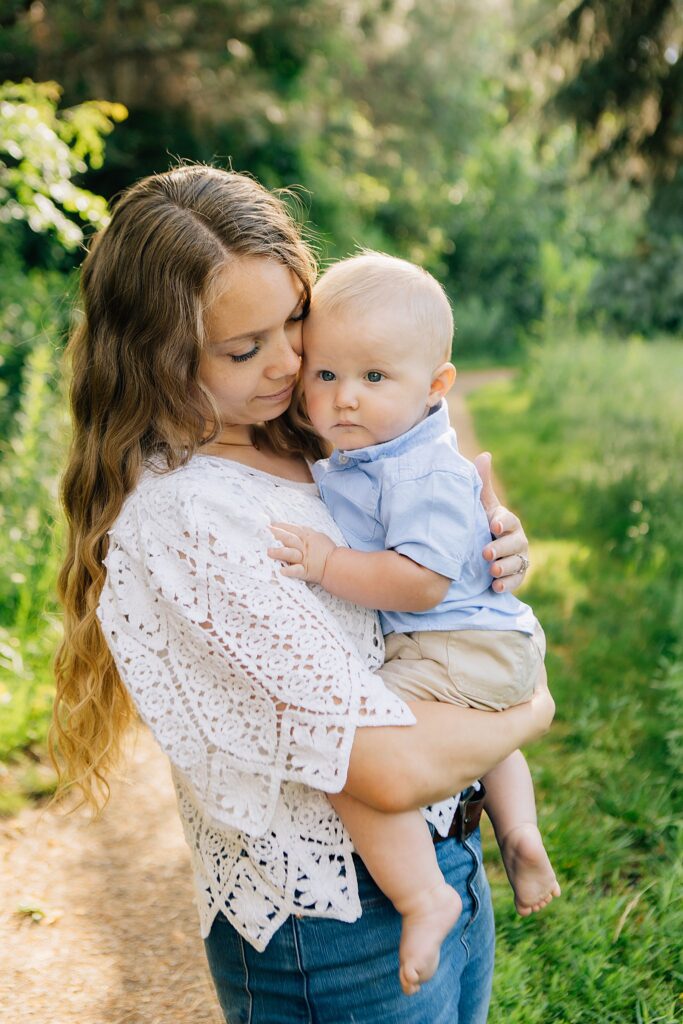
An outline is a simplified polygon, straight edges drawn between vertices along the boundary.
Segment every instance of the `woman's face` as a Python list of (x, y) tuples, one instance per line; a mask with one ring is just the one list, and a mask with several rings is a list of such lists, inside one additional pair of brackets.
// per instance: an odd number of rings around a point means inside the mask
[(219, 277), (215, 297), (205, 314), (205, 346), (200, 359), (199, 377), (216, 401), (223, 425), (249, 425), (273, 419), (283, 413), (289, 405), (301, 362), (304, 297), (303, 286), (294, 273), (278, 261), (261, 256), (245, 256), (228, 264)]

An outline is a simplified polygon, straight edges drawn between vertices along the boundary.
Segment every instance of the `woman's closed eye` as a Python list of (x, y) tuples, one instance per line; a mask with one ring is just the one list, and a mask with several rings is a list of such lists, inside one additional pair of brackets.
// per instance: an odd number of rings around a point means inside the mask
[[(237, 354), (228, 353), (232, 361), (237, 363), (246, 361), (257, 355), (261, 347), (261, 343), (257, 342), (252, 349), (246, 352)], [(288, 318), (285, 326), (292, 324), (295, 325), (304, 320), (308, 312), (308, 308), (303, 308), (297, 313)]]
[(259, 350), (259, 346), (255, 345), (252, 349), (244, 353), (238, 354), (229, 354), (230, 358), (233, 362), (243, 362), (248, 360), (252, 358), (257, 354)]

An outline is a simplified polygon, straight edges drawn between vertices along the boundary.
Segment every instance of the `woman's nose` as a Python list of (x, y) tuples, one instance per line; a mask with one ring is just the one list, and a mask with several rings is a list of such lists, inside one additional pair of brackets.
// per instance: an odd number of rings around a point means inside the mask
[(283, 333), (282, 337), (278, 342), (273, 351), (273, 356), (269, 367), (266, 371), (266, 376), (272, 379), (276, 379), (283, 377), (296, 375), (299, 371), (301, 360), (301, 356), (293, 347), (290, 339)]

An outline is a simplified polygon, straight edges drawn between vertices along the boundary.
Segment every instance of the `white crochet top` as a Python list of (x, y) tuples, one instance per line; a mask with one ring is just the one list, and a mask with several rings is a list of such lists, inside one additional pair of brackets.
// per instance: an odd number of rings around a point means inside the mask
[[(374, 671), (382, 664), (384, 648), (376, 614), (330, 595), (320, 587), (284, 577), (265, 551), (275, 543), (267, 525), (272, 521), (296, 522), (326, 532), (340, 545), (345, 542), (312, 484), (292, 482), (220, 458), (199, 455), (175, 472), (146, 469), (110, 531), (105, 580), (97, 614), (121, 677), (144, 720), (171, 761), (180, 814), (193, 862), (202, 936), (207, 936), (218, 910), (259, 951), (291, 912), (353, 921), (361, 914), (350, 837), (324, 794), (343, 789), (355, 727), (414, 723), (407, 705), (388, 691)], [(424, 813), (445, 835), (455, 806), (451, 799)]]

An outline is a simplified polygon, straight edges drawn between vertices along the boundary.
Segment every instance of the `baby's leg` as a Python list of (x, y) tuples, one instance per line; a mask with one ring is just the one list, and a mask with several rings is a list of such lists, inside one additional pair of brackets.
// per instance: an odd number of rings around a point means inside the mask
[(356, 849), (378, 886), (391, 901), (403, 919), (399, 953), (401, 986), (406, 994), (411, 995), (418, 991), (420, 984), (430, 979), (438, 967), (441, 944), (457, 921), (462, 909), (462, 902), (457, 892), (445, 882), (438, 865), (432, 840), (425, 821), (419, 811), (385, 814), (367, 806), (349, 795), (342, 793), (329, 796), (330, 801), (349, 831)]
[(484, 777), (487, 794), (485, 808), (493, 824), (507, 874), (515, 895), (515, 904), (520, 915), (526, 916), (545, 907), (553, 898), (560, 896), (560, 889), (538, 828), (533, 785), (528, 766), (522, 752), (517, 750)]

